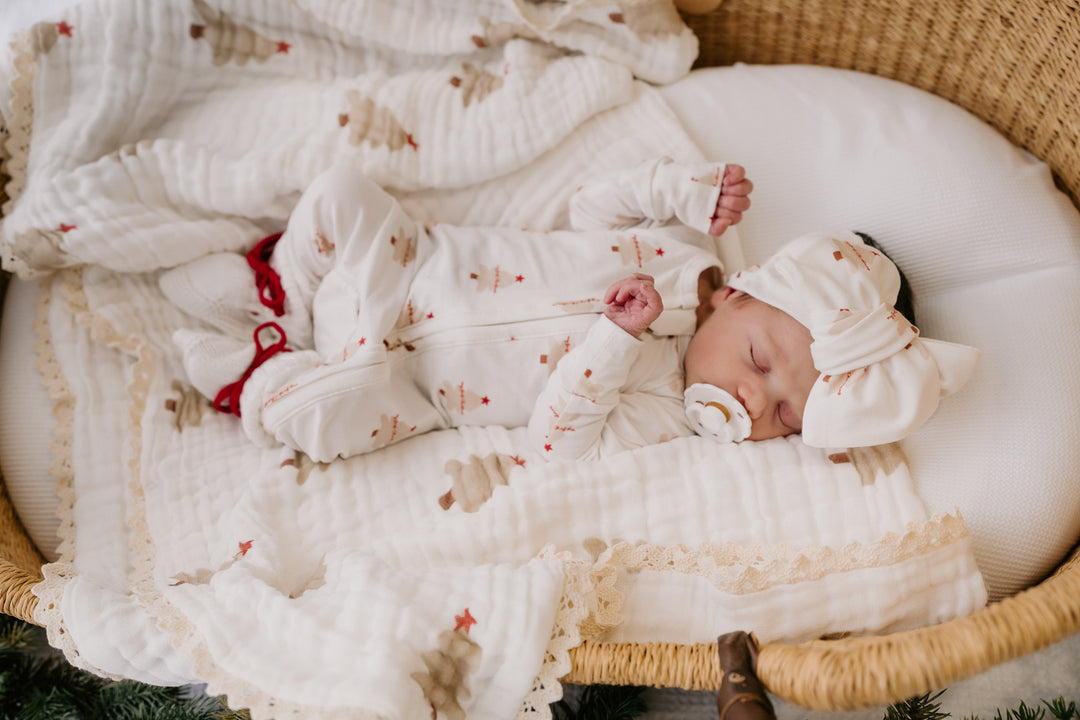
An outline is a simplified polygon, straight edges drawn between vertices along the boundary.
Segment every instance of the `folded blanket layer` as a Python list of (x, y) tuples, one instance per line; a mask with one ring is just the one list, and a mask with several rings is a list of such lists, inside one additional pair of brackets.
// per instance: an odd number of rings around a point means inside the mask
[(585, 177), (663, 154), (688, 162), (701, 158), (678, 121), (644, 80), (667, 82), (687, 72), (697, 44), (667, 2), (532, 3), (503, 0), (417, 3), (223, 0), (94, 0), (34, 30), (21, 44), (6, 214), (1, 231), (5, 266), (27, 276), (53, 272), (41, 309), (41, 359), (58, 411), (57, 469), (67, 512), (61, 562), (46, 567), (38, 618), (72, 661), (99, 672), (167, 684), (201, 681), (259, 717), (472, 717), (547, 716), (572, 649), (584, 638), (707, 642), (729, 629), (755, 630), (763, 639), (803, 639), (834, 632), (873, 632), (927, 624), (969, 612), (986, 600), (961, 518), (928, 518), (896, 448), (830, 454), (807, 448), (797, 438), (724, 447), (695, 437), (629, 452), (595, 464), (550, 463), (528, 452), (521, 429), (467, 428), (422, 436), (365, 456), (320, 465), (290, 451), (249, 445), (233, 417), (217, 414), (188, 384), (171, 341), (173, 331), (194, 322), (163, 298), (157, 272), (211, 251), (244, 249), (282, 226), (304, 185), (337, 161), (356, 165), (392, 190), (412, 214), (427, 221), (557, 228), (565, 222), (566, 197)]

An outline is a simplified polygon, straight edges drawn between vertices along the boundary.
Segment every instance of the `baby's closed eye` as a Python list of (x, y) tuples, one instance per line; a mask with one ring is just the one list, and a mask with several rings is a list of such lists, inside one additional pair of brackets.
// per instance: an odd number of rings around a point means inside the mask
[(767, 359), (763, 357), (762, 353), (751, 344), (750, 347), (750, 355), (752, 363), (758, 371), (764, 374), (768, 374), (770, 370)]

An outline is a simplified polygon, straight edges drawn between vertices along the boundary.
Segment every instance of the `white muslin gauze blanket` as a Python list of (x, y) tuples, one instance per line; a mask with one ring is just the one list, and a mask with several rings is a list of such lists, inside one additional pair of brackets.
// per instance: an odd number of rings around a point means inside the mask
[(925, 625), (972, 612), (986, 600), (960, 513), (929, 518), (896, 445), (828, 453), (791, 438), (733, 446), (690, 437), (587, 464), (548, 462), (527, 451), (522, 429), (468, 428), (423, 435), (369, 455), (319, 465), (286, 449), (257, 448), (247, 442), (235, 418), (218, 414), (188, 384), (171, 341), (172, 332), (193, 322), (159, 293), (158, 273), (211, 251), (242, 251), (283, 227), (302, 189), (325, 168), (344, 161), (366, 171), (423, 221), (552, 229), (565, 226), (567, 197), (584, 178), (662, 155), (693, 163), (701, 154), (650, 83), (669, 83), (688, 73), (698, 46), (668, 0), (585, 0), (540, 4), (519, 0), (337, 1), (310, 0), (90, 0), (16, 38), (8, 124), (7, 196), (0, 236), (4, 267), (41, 280), (39, 360), (58, 414), (54, 461), (64, 520), (60, 561), (46, 566), (36, 618), (72, 662), (98, 673), (166, 684), (201, 682), (259, 718), (548, 718), (574, 648), (584, 640), (706, 642), (735, 628), (755, 631), (763, 641), (798, 641), (836, 632), (871, 633)]

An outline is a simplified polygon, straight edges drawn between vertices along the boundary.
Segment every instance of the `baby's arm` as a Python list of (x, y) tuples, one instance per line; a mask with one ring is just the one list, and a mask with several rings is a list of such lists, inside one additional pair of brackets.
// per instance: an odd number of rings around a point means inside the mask
[(662, 223), (675, 219), (704, 233), (720, 235), (731, 225), (738, 223), (750, 204), (749, 195), (753, 188), (741, 165), (704, 163), (691, 166), (676, 164), (667, 157), (644, 162), (634, 169), (621, 171), (593, 179), (577, 190), (570, 200), (570, 222), (575, 229), (587, 230), (634, 227), (649, 221)]
[(600, 317), (581, 344), (560, 359), (545, 388), (536, 401), (528, 428), (530, 444), (549, 458), (592, 459), (598, 457), (602, 436), (610, 413), (620, 404), (620, 389), (626, 382), (630, 368), (639, 353), (642, 341), (630, 335), (605, 317)]
[[(601, 447), (627, 449), (647, 444), (639, 433), (624, 437), (615, 432), (609, 420), (622, 410), (627, 378), (643, 344), (639, 337), (659, 315), (664, 307), (649, 275), (637, 274), (613, 284), (605, 294), (606, 309), (604, 315), (590, 331), (582, 343), (561, 359), (536, 403), (528, 426), (531, 443), (547, 456), (574, 459), (594, 459), (600, 455)], [(664, 411), (652, 412), (649, 406), (651, 398), (644, 393), (634, 393), (634, 413), (647, 418), (658, 418)], [(670, 401), (656, 397), (656, 403), (670, 405)], [(633, 423), (620, 423), (630, 428), (637, 429)]]
[(751, 203), (749, 196), (753, 189), (753, 183), (745, 176), (745, 170), (741, 165), (729, 164), (725, 166), (720, 196), (715, 206), (708, 233), (717, 237), (723, 234), (727, 228), (741, 221), (743, 213), (749, 209)]
[(636, 339), (659, 317), (663, 310), (663, 305), (661, 297), (654, 287), (654, 278), (641, 272), (617, 282), (608, 288), (603, 299), (606, 304), (603, 315)]

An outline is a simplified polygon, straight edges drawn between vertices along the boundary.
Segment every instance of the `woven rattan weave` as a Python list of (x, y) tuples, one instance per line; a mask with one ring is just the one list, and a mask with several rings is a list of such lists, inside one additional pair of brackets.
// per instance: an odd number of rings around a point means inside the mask
[[(686, 18), (702, 40), (699, 65), (802, 63), (852, 69), (895, 79), (948, 99), (979, 117), (1051, 166), (1062, 189), (1080, 206), (1080, 0), (724, 0), (715, 12)], [(1052, 644), (1080, 630), (1080, 555), (1074, 553), (1051, 578), (1024, 592), (970, 616), (928, 628), (880, 637), (819, 641), (796, 646), (764, 645), (758, 663), (759, 677), (776, 696), (811, 708), (839, 710), (890, 703), (937, 688)], [(718, 689), (720, 673), (714, 645), (587, 643), (572, 652), (574, 667), (564, 681), (587, 684), (634, 684), (702, 689)], [(4, 493), (0, 501), (0, 611), (31, 620), (35, 601), (29, 590), (40, 577), (41, 557), (26, 536)]]

